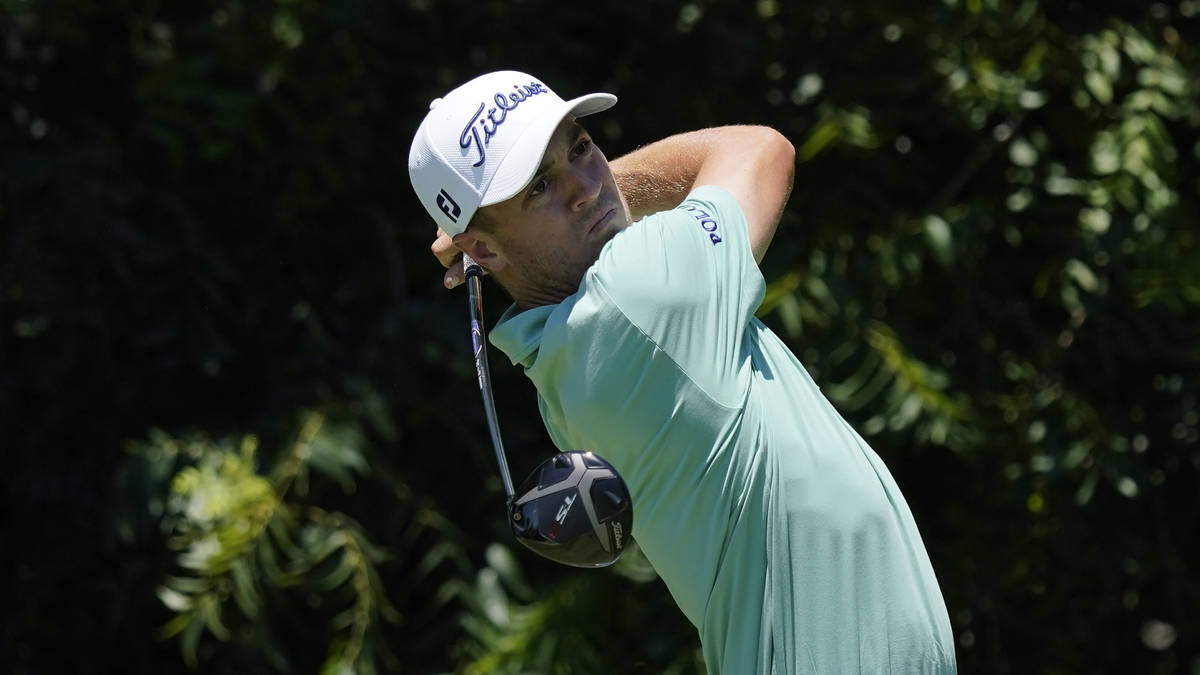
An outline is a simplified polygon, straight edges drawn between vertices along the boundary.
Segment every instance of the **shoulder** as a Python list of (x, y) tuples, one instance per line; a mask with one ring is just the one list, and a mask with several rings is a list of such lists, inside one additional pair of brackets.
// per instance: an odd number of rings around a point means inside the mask
[(751, 267), (758, 271), (749, 246), (745, 218), (737, 200), (725, 188), (715, 185), (696, 187), (677, 208), (647, 216), (616, 235), (602, 251), (597, 261), (585, 277), (585, 284), (599, 285), (615, 295), (632, 300), (643, 298), (663, 302), (680, 293), (690, 296), (713, 282), (715, 276), (729, 269)]
[(599, 329), (612, 337), (613, 326), (627, 322), (667, 352), (677, 355), (703, 348), (707, 336), (742, 331), (760, 301), (765, 284), (751, 253), (743, 217), (737, 202), (724, 188), (706, 185), (693, 191), (679, 207), (643, 218), (609, 241), (581, 283), (582, 306), (602, 310), (579, 313), (582, 325), (584, 316), (605, 325)]
[(717, 185), (706, 185), (695, 188), (678, 208), (672, 211), (688, 217), (706, 233), (708, 241), (711, 245), (716, 246), (729, 240), (736, 242), (746, 240), (746, 223), (744, 214), (736, 198), (726, 189)]
[(724, 188), (714, 185), (696, 187), (679, 206), (644, 217), (616, 236), (602, 252), (595, 267), (602, 272), (615, 267), (632, 267), (645, 260), (670, 260), (685, 252), (704, 251), (730, 241), (745, 241), (745, 219), (737, 200)]

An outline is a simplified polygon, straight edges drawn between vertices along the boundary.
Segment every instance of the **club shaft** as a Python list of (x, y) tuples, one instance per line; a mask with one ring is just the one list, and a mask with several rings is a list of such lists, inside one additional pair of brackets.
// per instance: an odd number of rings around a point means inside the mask
[(503, 445), (493, 398), (487, 352), (486, 332), (482, 315), (481, 266), (464, 253), (463, 260), (465, 277), (468, 288), (472, 340), (477, 376), (489, 429), (507, 499), (511, 501), (514, 496), (514, 489)]

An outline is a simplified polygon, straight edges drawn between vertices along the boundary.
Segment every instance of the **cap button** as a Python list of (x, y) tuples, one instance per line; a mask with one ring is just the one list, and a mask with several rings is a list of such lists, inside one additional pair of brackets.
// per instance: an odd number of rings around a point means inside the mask
[(429, 105), (429, 109), (432, 110), (436, 108), (442, 101), (443, 99), (440, 97), (434, 99)]

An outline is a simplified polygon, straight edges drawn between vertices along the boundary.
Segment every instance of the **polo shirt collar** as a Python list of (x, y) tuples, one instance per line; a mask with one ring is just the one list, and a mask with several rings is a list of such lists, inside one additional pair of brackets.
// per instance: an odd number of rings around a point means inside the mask
[(514, 303), (503, 314), (494, 328), (489, 334), (489, 342), (506, 354), (514, 365), (519, 364), (526, 368), (531, 367), (541, 344), (545, 327), (550, 316), (559, 305), (544, 305), (521, 311)]

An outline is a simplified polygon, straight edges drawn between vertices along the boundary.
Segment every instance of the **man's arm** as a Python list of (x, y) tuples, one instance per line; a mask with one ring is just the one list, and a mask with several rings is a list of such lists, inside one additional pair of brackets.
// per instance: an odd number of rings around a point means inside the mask
[(731, 193), (740, 205), (748, 223), (749, 237), (755, 260), (760, 263), (771, 241), (791, 190), (794, 173), (794, 149), (790, 142), (774, 129), (758, 126), (727, 126), (678, 134), (640, 148), (611, 162), (613, 173), (635, 219), (677, 206), (694, 188), (703, 185), (717, 185)]
[[(646, 215), (677, 207), (696, 186), (717, 184), (735, 196), (747, 220), (750, 243), (756, 261), (760, 263), (772, 239), (791, 189), (794, 172), (794, 147), (784, 136), (771, 128), (758, 126), (726, 126), (678, 134), (645, 146), (612, 161), (610, 166), (635, 220)], [(448, 289), (463, 282), (459, 253), (448, 237), (440, 229), (430, 250), (447, 269), (443, 281)]]

